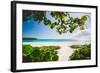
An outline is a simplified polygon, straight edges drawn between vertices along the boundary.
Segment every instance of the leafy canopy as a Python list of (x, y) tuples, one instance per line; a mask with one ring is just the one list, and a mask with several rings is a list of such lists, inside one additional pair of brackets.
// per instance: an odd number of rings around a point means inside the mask
[(85, 24), (87, 20), (87, 16), (85, 15), (80, 18), (76, 17), (76, 18), (69, 16), (71, 15), (67, 12), (60, 12), (52, 11), (51, 10), (50, 15), (54, 20), (55, 21), (51, 21), (48, 17), (47, 18), (46, 11), (32, 11), (24, 10), (23, 13), (23, 21), (25, 21), (31, 18), (32, 18), (37, 21), (42, 22), (43, 20), (43, 23), (47, 26), (48, 26), (52, 29), (56, 28), (56, 31), (60, 34), (69, 32), (72, 33), (75, 29), (79, 27), (81, 29), (79, 30), (84, 30), (85, 28)]

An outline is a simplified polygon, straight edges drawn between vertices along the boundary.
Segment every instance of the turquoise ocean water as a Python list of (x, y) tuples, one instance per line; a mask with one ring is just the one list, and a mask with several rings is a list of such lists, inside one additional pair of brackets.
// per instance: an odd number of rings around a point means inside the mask
[(70, 42), (75, 41), (77, 40), (67, 39), (37, 39), (35, 40), (23, 40), (23, 42)]

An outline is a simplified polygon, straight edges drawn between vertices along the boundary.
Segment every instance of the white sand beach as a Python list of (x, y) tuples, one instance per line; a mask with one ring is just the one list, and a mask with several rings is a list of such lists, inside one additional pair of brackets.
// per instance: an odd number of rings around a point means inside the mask
[(74, 49), (70, 48), (70, 44), (71, 45), (75, 44), (73, 45), (78, 44), (82, 45), (83, 43), (84, 42), (79, 43), (81, 42), (75, 42), (71, 43), (67, 42), (25, 42), (22, 44), (29, 44), (33, 46), (60, 46), (60, 49), (58, 51), (59, 61), (68, 61), (69, 60), (69, 56), (74, 52)]

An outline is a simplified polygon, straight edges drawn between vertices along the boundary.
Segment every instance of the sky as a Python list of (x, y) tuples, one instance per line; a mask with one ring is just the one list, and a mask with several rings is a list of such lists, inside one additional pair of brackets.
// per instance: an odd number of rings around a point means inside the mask
[[(39, 23), (38, 21), (34, 21), (34, 19), (31, 19), (23, 22), (23, 30), (22, 28), (23, 33), (23, 37), (31, 38), (29, 37), (33, 38), (44, 39), (69, 39), (78, 37), (78, 35), (81, 36), (81, 35), (84, 36), (82, 35), (89, 36), (90, 36), (91, 28), (91, 24), (90, 15), (92, 14), (88, 13), (84, 13), (70, 12), (70, 16), (74, 17), (78, 17), (81, 18), (81, 16), (86, 15), (88, 15), (88, 19), (86, 23), (86, 29), (83, 31), (79, 31), (79, 28), (75, 29), (76, 30), (72, 33), (65, 33), (60, 35), (60, 34), (56, 32), (56, 29), (52, 29), (48, 26), (44, 25), (44, 23), (42, 22)], [(53, 21), (53, 18), (48, 14), (51, 12), (47, 12), (46, 14), (49, 19)], [(89, 35), (87, 35), (88, 32)]]

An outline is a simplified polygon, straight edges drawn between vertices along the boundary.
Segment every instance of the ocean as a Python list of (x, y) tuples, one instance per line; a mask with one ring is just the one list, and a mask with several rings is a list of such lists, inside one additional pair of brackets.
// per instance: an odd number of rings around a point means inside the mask
[(67, 39), (37, 39), (35, 40), (23, 40), (23, 42), (72, 42), (73, 40), (73, 42), (77, 40)]

